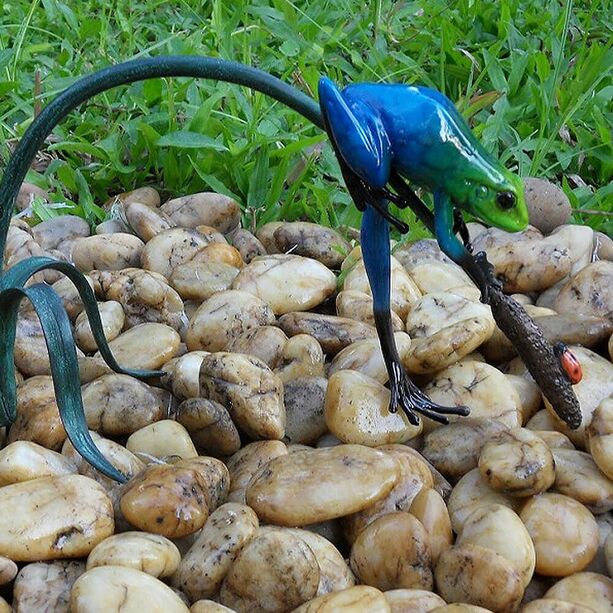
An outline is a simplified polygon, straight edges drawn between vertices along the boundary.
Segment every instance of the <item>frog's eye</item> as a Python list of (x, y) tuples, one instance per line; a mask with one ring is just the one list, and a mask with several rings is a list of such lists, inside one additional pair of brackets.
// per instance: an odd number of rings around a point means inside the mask
[(498, 205), (504, 210), (508, 210), (514, 207), (516, 203), (516, 198), (514, 194), (510, 192), (499, 192), (496, 197), (496, 201)]

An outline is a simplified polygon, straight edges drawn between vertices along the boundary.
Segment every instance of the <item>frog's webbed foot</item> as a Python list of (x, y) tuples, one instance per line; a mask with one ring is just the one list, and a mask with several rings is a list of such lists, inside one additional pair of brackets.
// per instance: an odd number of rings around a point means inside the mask
[(400, 363), (395, 360), (392, 365), (392, 376), (390, 380), (391, 397), (389, 410), (393, 413), (397, 412), (399, 407), (403, 409), (411, 425), (418, 425), (419, 419), (415, 413), (419, 413), (433, 420), (443, 424), (448, 424), (450, 420), (444, 415), (456, 415), (467, 416), (470, 411), (468, 407), (464, 406), (447, 407), (436, 404), (413, 383)]

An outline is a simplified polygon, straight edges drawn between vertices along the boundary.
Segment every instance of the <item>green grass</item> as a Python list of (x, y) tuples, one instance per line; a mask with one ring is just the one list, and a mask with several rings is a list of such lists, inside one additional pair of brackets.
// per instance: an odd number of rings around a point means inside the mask
[[(55, 0), (10, 0), (0, 6), (0, 151), (3, 161), (38, 109), (82, 74), (134, 57), (167, 54), (203, 54), (237, 60), (268, 70), (313, 94), (320, 74), (327, 74), (341, 84), (362, 80), (420, 83), (441, 89), (457, 103), (486, 147), (521, 175), (545, 176), (561, 184), (575, 208), (575, 219), (613, 234), (613, 22), (609, 0), (579, 2), (544, 0), (434, 0), (357, 2), (349, 0), (219, 0), (63, 1)], [(358, 225), (359, 217), (341, 185), (338, 167), (322, 135), (298, 116), (261, 95), (233, 85), (183, 79), (165, 79), (136, 84), (103, 94), (67, 118), (56, 131), (28, 179), (53, 191), (57, 200), (76, 205), (73, 210), (94, 221), (102, 214), (98, 206), (110, 195), (146, 184), (157, 186), (165, 197), (209, 189), (235, 196), (243, 207), (246, 222), (259, 224), (279, 218), (307, 218), (326, 224)], [(36, 208), (43, 217), (71, 210)], [(187, 140), (185, 129), (201, 136)]]

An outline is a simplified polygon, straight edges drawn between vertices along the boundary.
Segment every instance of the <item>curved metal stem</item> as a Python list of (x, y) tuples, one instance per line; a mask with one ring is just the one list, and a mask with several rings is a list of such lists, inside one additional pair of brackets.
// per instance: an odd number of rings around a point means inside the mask
[(37, 152), (56, 125), (74, 109), (95, 95), (117, 86), (151, 78), (172, 77), (195, 77), (220, 80), (246, 86), (268, 95), (293, 109), (323, 130), (323, 122), (318, 103), (306, 94), (264, 71), (235, 62), (214, 58), (195, 56), (163, 56), (151, 58), (134, 60), (100, 70), (79, 80), (51, 102), (32, 123), (17, 146), (6, 167), (0, 187), (0, 270), (3, 264), (7, 234), (14, 203), (20, 187)]

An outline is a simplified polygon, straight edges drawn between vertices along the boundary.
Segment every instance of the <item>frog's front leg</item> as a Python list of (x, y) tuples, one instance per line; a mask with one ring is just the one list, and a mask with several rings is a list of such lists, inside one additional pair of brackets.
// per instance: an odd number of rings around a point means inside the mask
[(455, 235), (455, 219), (453, 206), (447, 195), (439, 189), (434, 194), (434, 226), (437, 241), (442, 251), (465, 270), (481, 290), (481, 302), (489, 303), (489, 290), (491, 286), (501, 287), (501, 283), (496, 277), (492, 266), (488, 261), (484, 252), (480, 252), (473, 256)]
[[(390, 261), (389, 224), (373, 207), (368, 206), (362, 218), (361, 233), (361, 246), (364, 263), (372, 291), (374, 318), (389, 379), (391, 395), (390, 412), (396, 412), (401, 406), (411, 423), (417, 425), (419, 421), (416, 412), (442, 423), (448, 423), (448, 419), (443, 416), (447, 414), (460, 415), (468, 415), (469, 409), (463, 406), (455, 407), (444, 407), (433, 402), (413, 383), (402, 366), (393, 335), (390, 306), (391, 266)], [(386, 201), (381, 201), (380, 206), (387, 206)]]

